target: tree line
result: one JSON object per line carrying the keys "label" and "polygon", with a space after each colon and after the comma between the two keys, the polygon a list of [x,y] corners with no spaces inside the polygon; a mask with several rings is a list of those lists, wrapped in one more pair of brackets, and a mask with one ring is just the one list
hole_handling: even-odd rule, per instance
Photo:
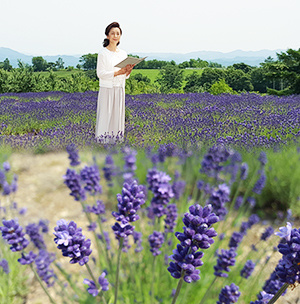
{"label": "tree line", "polygon": [[[126,94],[153,93],[169,93],[202,92],[208,91],[214,93],[231,92],[229,93],[254,92],[282,95],[300,94],[300,48],[297,50],[289,49],[285,52],[277,53],[277,60],[269,57],[257,67],[250,66],[244,63],[237,63],[226,68],[219,64],[199,59],[191,59],[178,64],[173,61],[150,60],[141,62],[135,69],[160,69],[159,74],[154,83],[140,72],[126,80]],[[65,67],[61,57],[55,63],[47,62],[41,56],[32,58],[32,65],[25,64],[18,59],[18,68],[12,68],[7,57],[0,65],[0,93],[10,92],[49,91],[58,90],[72,92],[90,90],[98,90],[99,81],[96,74],[97,54],[87,54],[80,57],[80,63],[76,67],[80,72],[64,77],[58,77],[53,71],[65,69],[71,70],[75,67]],[[201,73],[196,71],[185,77],[182,71],[187,68],[201,69]],[[40,71],[49,71],[48,76],[35,73]]]}

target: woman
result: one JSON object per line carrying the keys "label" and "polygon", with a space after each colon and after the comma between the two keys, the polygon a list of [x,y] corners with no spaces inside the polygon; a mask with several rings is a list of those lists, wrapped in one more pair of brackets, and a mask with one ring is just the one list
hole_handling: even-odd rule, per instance
{"label": "woman", "polygon": [[105,33],[107,37],[103,43],[103,49],[99,52],[97,60],[97,75],[99,79],[99,90],[97,108],[97,114],[95,136],[98,142],[107,143],[114,143],[118,139],[123,142],[123,140],[125,125],[125,80],[128,79],[134,65],[128,65],[124,68],[113,67],[127,57],[127,53],[117,47],[119,45],[122,32],[121,28],[117,22],[114,22],[107,26]]}

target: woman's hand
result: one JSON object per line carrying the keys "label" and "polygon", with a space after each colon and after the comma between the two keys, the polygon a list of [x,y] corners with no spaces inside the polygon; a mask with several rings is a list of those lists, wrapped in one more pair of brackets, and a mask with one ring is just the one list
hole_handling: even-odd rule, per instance
{"label": "woman's hand", "polygon": [[130,74],[132,70],[135,65],[135,64],[130,65],[129,63],[125,68],[127,71],[126,72],[126,76],[130,76],[128,75]]}

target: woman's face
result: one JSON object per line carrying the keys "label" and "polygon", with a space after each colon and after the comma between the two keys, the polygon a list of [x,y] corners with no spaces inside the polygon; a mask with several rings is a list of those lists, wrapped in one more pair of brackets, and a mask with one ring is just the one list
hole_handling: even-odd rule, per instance
{"label": "woman's face", "polygon": [[116,27],[112,27],[107,37],[107,40],[108,38],[111,44],[115,44],[115,45],[120,41],[121,35],[120,29]]}

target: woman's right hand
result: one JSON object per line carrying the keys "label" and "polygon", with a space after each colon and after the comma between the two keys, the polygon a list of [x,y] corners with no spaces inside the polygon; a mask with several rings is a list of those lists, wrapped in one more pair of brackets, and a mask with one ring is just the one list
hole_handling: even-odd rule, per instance
{"label": "woman's right hand", "polygon": [[125,67],[123,68],[122,68],[114,73],[114,76],[122,75],[127,73],[127,68]]}

